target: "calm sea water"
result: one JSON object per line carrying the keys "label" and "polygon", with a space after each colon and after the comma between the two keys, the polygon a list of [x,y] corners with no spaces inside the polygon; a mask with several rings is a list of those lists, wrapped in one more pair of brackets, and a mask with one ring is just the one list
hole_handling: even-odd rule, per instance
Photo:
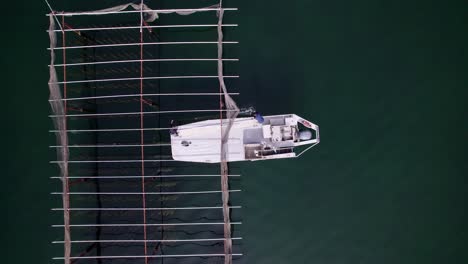
{"label": "calm sea water", "polygon": [[[467,236],[467,174],[466,158],[467,136],[466,108],[467,68],[466,2],[441,3],[434,1],[258,1],[226,1],[226,6],[237,6],[241,11],[232,19],[241,26],[229,36],[242,42],[237,51],[241,78],[236,87],[243,95],[237,101],[242,106],[254,106],[264,114],[295,113],[320,125],[322,142],[299,159],[249,163],[242,163],[243,211],[244,263],[462,263],[468,261]],[[50,128],[47,81],[48,48],[46,6],[43,2],[15,1],[5,6],[3,18],[3,95],[4,109],[2,163],[4,168],[1,197],[3,209],[2,256],[6,263],[49,263],[53,254],[50,211],[52,199],[48,193],[53,190],[49,177],[56,173],[47,161],[53,158],[47,146],[52,140],[46,131]],[[84,9],[110,6],[124,1],[106,1],[98,6],[93,2],[50,1],[58,8],[78,6]],[[213,1],[200,1],[202,7]]]}

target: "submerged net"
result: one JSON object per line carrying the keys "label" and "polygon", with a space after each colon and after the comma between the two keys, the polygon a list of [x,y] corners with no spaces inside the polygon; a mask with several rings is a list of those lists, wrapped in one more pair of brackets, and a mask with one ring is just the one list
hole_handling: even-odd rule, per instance
{"label": "submerged net", "polygon": [[[218,4],[199,9],[177,10],[155,10],[142,3],[138,4],[131,3],[94,11],[68,13],[68,16],[79,15],[97,15],[122,12],[130,7],[134,10],[141,12],[141,35],[143,28],[143,23],[152,22],[158,19],[160,14],[166,14],[175,13],[179,15],[188,15],[213,9],[217,9],[218,20],[217,25],[217,77],[219,84],[220,105],[219,114],[221,130],[220,141],[220,172],[222,203],[223,229],[224,237],[223,244],[224,254],[206,254],[206,257],[218,255],[224,256],[224,264],[232,264],[233,258],[233,242],[231,232],[231,208],[229,204],[230,198],[228,158],[228,144],[229,134],[233,123],[239,112],[237,105],[229,94],[226,86],[223,65],[223,21],[224,11],[221,0]],[[67,111],[67,78],[65,52],[65,47],[63,51],[63,80],[59,81],[58,75],[55,64],[57,45],[57,25],[63,31],[63,48],[65,46],[64,20],[59,21],[57,13],[52,12],[49,17],[50,21],[49,33],[51,62],[49,67],[50,73],[49,86],[50,96],[49,100],[52,110],[57,142],[57,164],[60,170],[60,177],[62,185],[62,196],[64,237],[63,241],[64,247],[64,254],[63,259],[65,264],[70,264],[79,259],[86,259],[82,255],[73,257],[72,246],[72,241],[70,228],[71,224],[69,167],[70,163],[69,129],[67,125],[68,120]],[[144,128],[142,124],[141,129],[142,158],[141,156],[143,186],[145,185],[144,174],[143,133]],[[143,86],[143,49],[140,57],[141,71],[140,85]],[[144,257],[147,264],[149,255],[146,244],[146,225],[145,228],[145,252]],[[146,224],[146,208],[143,208],[144,219]],[[144,100],[140,94],[140,103],[142,106]],[[142,109],[139,117],[143,120]],[[143,201],[145,201],[145,195],[143,190]],[[104,217],[98,213],[98,217]],[[162,173],[160,168],[158,173]]]}

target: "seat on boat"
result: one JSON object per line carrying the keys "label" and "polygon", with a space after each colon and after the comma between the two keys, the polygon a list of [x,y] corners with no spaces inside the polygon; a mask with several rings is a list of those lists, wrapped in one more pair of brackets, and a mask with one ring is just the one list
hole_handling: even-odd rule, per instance
{"label": "seat on boat", "polygon": [[243,143],[244,145],[249,144],[259,144],[263,141],[265,140],[263,135],[263,131],[262,128],[254,128],[250,129],[245,129],[243,133]]}

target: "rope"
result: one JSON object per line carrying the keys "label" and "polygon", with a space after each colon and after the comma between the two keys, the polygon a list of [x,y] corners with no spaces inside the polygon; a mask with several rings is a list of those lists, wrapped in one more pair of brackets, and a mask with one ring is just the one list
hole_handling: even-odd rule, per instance
{"label": "rope", "polygon": [[[66,109],[66,101],[62,103],[63,98],[57,81],[58,79],[56,70],[54,65],[55,61],[55,54],[54,49],[57,45],[57,38],[55,32],[49,31],[50,46],[51,52],[50,54],[51,58],[51,62],[49,68],[49,72],[50,76],[49,81],[49,96],[51,108],[53,113],[62,116],[54,120],[54,125],[57,131],[57,145],[63,146],[57,153],[57,160],[62,161],[59,165],[62,184],[62,188],[64,192],[69,190],[68,171],[68,160],[69,158],[68,141]],[[62,199],[64,211],[64,264],[70,264],[71,251],[70,218],[69,207],[69,195],[64,193]],[[54,16],[50,16],[49,26],[49,30],[54,30],[56,25]],[[66,98],[66,72],[64,69],[64,93]],[[63,63],[65,68],[66,53],[63,51]],[[62,45],[66,45],[65,34],[63,36]]]}
{"label": "rope", "polygon": [[[218,77],[220,88],[220,94],[223,93],[224,99],[224,104],[220,97],[220,109],[221,143],[221,156],[220,163],[221,185],[223,209],[224,231],[224,248],[225,264],[232,264],[232,242],[230,216],[229,197],[229,184],[228,180],[229,170],[227,160],[228,147],[229,133],[235,119],[239,113],[239,109],[234,101],[230,96],[225,85],[223,73],[223,39],[222,24],[224,12],[222,8],[222,0],[219,1],[218,21]],[[226,111],[227,123],[228,124],[224,125],[222,116],[223,110],[224,105],[228,111]]]}

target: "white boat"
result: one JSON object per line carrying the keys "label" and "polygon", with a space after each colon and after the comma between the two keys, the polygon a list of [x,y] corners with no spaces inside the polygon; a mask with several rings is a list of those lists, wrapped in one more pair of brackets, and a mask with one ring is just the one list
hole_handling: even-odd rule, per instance
{"label": "white boat", "polygon": [[[271,159],[292,158],[297,157],[315,145],[319,143],[319,127],[315,124],[300,117],[294,114],[248,117],[234,119],[232,126],[229,132],[229,136],[226,147],[226,161],[230,162],[250,160],[251,161]],[[221,160],[221,128],[220,119],[212,119],[173,127],[171,130],[171,144],[172,156],[174,160],[191,162],[212,163],[219,163]],[[296,153],[297,147],[306,146],[300,153]],[[224,119],[222,124],[225,129],[229,120]]]}

